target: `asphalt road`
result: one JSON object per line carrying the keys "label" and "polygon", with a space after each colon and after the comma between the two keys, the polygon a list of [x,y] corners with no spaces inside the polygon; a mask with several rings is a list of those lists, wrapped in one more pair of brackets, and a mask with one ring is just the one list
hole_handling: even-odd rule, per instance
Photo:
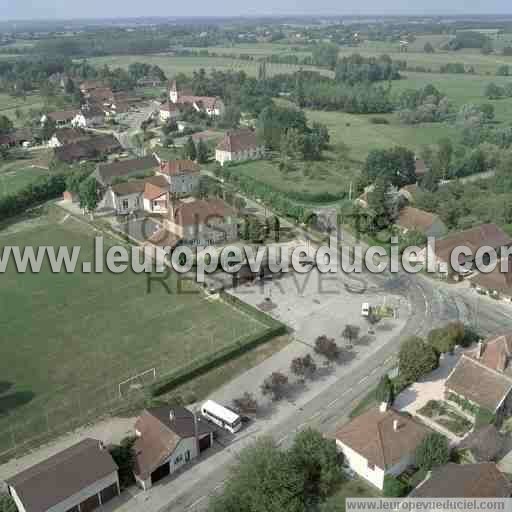
{"label": "asphalt road", "polygon": [[[264,435],[270,435],[283,447],[289,446],[297,432],[310,426],[326,434],[334,434],[337,425],[347,419],[348,415],[359,399],[375,386],[381,377],[395,366],[395,357],[401,339],[406,336],[415,335],[426,335],[431,329],[442,325],[449,321],[459,320],[472,325],[480,332],[486,335],[512,328],[512,307],[479,296],[472,290],[434,281],[422,275],[400,274],[392,277],[371,274],[364,277],[368,284],[373,287],[383,289],[406,297],[410,305],[409,318],[401,333],[384,346],[362,367],[357,368],[340,379],[335,384],[295,411],[290,417],[266,431]],[[220,490],[228,475],[229,463],[218,469],[191,492],[180,496],[167,510],[193,512],[207,510],[208,501],[210,497]]]}

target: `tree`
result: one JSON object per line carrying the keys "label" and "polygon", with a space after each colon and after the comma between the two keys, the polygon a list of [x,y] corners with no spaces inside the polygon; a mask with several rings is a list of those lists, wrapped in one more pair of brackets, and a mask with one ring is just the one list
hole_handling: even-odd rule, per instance
{"label": "tree", "polygon": [[120,445],[111,447],[109,451],[112,457],[119,468],[119,480],[121,489],[125,489],[135,483],[133,472],[135,464],[135,456],[134,445],[137,437],[126,437],[121,441]]}
{"label": "tree", "polygon": [[13,499],[10,495],[6,494],[0,494],[0,512],[18,512],[17,506],[16,505]]}
{"label": "tree", "polygon": [[300,69],[296,77],[295,90],[294,94],[296,103],[300,108],[304,108],[305,104],[305,100],[304,83],[303,78],[302,69]]}
{"label": "tree", "polygon": [[65,93],[68,95],[72,95],[75,93],[76,89],[75,85],[72,79],[68,77],[65,84]]}
{"label": "tree", "polygon": [[503,88],[499,86],[494,83],[490,83],[486,86],[484,94],[487,98],[492,99],[498,99],[503,97],[504,96],[504,92]]}
{"label": "tree", "polygon": [[428,336],[428,343],[434,348],[438,354],[447,353],[452,353],[455,347],[464,343],[465,331],[464,324],[461,322],[452,322],[443,327],[431,330]]}
{"label": "tree", "polygon": [[495,110],[494,105],[493,105],[489,103],[485,103],[485,104],[480,105],[481,112],[483,113],[485,121],[487,122],[491,122],[494,120],[495,116]]}
{"label": "tree", "polygon": [[195,144],[191,136],[190,135],[187,140],[183,150],[185,158],[195,161],[197,157],[197,153]]}
{"label": "tree", "polygon": [[203,163],[201,164],[207,163],[209,155],[208,147],[207,146],[205,142],[201,139],[200,139],[198,144],[197,147],[197,155],[196,153],[198,163]]}
{"label": "tree", "polygon": [[239,411],[243,413],[255,413],[258,407],[258,403],[253,394],[246,391],[242,396],[233,400],[233,404],[235,408]]}
{"label": "tree", "polygon": [[261,391],[264,396],[270,395],[273,402],[282,399],[285,394],[287,388],[288,382],[288,377],[280,372],[273,372],[270,376],[266,378],[261,386]]}
{"label": "tree", "polygon": [[415,172],[416,166],[414,153],[406,148],[397,146],[395,148],[384,150],[379,149],[370,151],[366,160],[364,168],[364,172],[369,182],[373,182],[378,177],[382,178],[396,186],[401,187],[408,184],[412,184],[416,182],[416,176]]}
{"label": "tree", "polygon": [[221,494],[213,499],[210,506],[211,512],[254,512],[273,511],[277,510],[281,512],[306,512],[304,501],[304,474],[294,468],[288,453],[279,450],[272,439],[266,438],[260,438],[253,444],[240,452],[237,463],[231,470],[230,477],[223,487]]}
{"label": "tree", "polygon": [[338,46],[332,43],[322,43],[317,45],[313,49],[312,55],[313,63],[318,66],[328,67],[329,69],[335,69],[338,58],[338,54],[339,50]]}
{"label": "tree", "polygon": [[308,428],[297,435],[290,450],[291,465],[303,476],[304,482],[304,499],[306,503],[324,498],[331,494],[336,487],[342,480],[342,472],[335,440],[324,438],[320,432]]}
{"label": "tree", "polygon": [[342,337],[346,340],[348,344],[352,344],[358,340],[360,331],[360,327],[348,324],[347,324],[344,329],[342,333]]}
{"label": "tree", "polygon": [[96,179],[94,176],[90,176],[81,183],[79,187],[79,193],[80,207],[90,212],[94,211],[96,207],[98,202],[97,187]]}
{"label": "tree", "polygon": [[224,128],[229,129],[233,129],[238,128],[240,123],[241,115],[240,107],[235,104],[229,104],[226,108],[219,124]]}
{"label": "tree", "polygon": [[307,356],[294,358],[291,363],[290,369],[292,373],[299,377],[309,377],[313,375],[316,371],[317,367],[315,362],[310,354],[305,355]]}
{"label": "tree", "polygon": [[274,223],[273,221],[274,238],[275,242],[279,242],[280,236],[280,222],[279,217],[275,216],[273,218]]}
{"label": "tree", "polygon": [[381,403],[385,403],[389,405],[392,405],[394,401],[394,386],[391,380],[387,374],[381,378],[376,389],[375,395],[377,402]]}
{"label": "tree", "polygon": [[438,356],[434,348],[425,342],[422,338],[413,336],[406,339],[401,345],[398,356],[400,376],[407,382],[411,383],[417,381],[418,379],[436,369],[438,365]]}
{"label": "tree", "polygon": [[323,335],[318,337],[315,341],[315,352],[325,357],[327,360],[332,361],[338,359],[340,352],[339,348],[333,339]]}
{"label": "tree", "polygon": [[424,46],[424,52],[426,53],[430,53],[430,54],[435,52],[433,45],[428,41],[427,41]]}
{"label": "tree", "polygon": [[448,463],[450,459],[450,450],[447,438],[443,435],[439,433],[432,433],[427,436],[420,444],[417,448],[415,456],[417,466],[424,471],[429,471],[434,468]]}

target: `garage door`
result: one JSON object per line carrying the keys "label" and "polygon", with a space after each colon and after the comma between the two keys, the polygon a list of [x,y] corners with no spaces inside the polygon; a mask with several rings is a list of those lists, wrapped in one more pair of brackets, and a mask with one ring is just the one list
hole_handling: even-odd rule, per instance
{"label": "garage door", "polygon": [[207,449],[210,448],[211,444],[211,437],[212,436],[208,435],[203,438],[199,440],[199,448],[200,452],[202,452]]}
{"label": "garage door", "polygon": [[98,495],[94,495],[84,501],[80,504],[80,508],[81,512],[90,512],[95,509],[99,507],[100,504]]}
{"label": "garage door", "polygon": [[168,463],[161,466],[154,471],[151,475],[151,480],[153,484],[161,480],[167,476],[170,475],[170,466]]}
{"label": "garage door", "polygon": [[103,505],[112,499],[117,496],[118,492],[117,484],[112,484],[112,485],[102,490],[100,494],[102,503]]}

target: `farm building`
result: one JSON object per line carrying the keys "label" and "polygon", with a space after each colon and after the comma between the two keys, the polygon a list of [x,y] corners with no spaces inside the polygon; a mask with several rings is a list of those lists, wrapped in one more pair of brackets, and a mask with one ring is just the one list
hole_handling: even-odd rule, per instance
{"label": "farm building", "polygon": [[16,504],[19,512],[90,512],[117,496],[120,492],[118,473],[118,468],[108,451],[100,441],[88,438],[7,480],[8,489]]}

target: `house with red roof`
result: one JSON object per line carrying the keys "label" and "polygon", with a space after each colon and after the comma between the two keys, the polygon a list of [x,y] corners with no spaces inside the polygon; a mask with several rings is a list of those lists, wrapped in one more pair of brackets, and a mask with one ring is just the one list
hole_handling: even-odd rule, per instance
{"label": "house with red roof", "polygon": [[165,177],[169,185],[169,192],[174,195],[179,196],[184,196],[189,195],[198,188],[200,177],[200,168],[198,164],[190,160],[174,160],[170,161],[164,161],[160,162],[160,168],[158,169],[157,174]]}
{"label": "house with red roof", "polygon": [[228,161],[240,161],[260,159],[264,156],[264,146],[258,142],[255,131],[250,129],[239,129],[226,132],[225,136],[216,147],[215,158],[221,165]]}

